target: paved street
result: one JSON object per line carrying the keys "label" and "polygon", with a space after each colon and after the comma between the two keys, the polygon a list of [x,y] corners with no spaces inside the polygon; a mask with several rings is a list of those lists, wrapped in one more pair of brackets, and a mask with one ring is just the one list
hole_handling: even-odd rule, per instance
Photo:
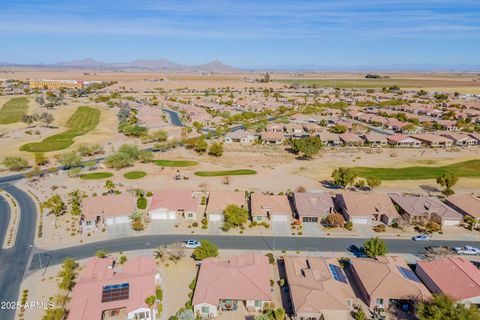
{"label": "paved street", "polygon": [[[36,208],[34,203],[30,197],[23,191],[13,186],[6,185],[1,187],[13,196],[17,201],[21,211],[21,215],[15,243],[14,247],[9,249],[2,249],[0,245],[0,301],[17,301],[20,287],[27,264],[32,250],[31,246],[34,240],[36,220]],[[0,196],[0,238],[3,242],[10,217],[10,210],[5,200]],[[14,315],[14,310],[0,310],[0,319],[13,319]]]}

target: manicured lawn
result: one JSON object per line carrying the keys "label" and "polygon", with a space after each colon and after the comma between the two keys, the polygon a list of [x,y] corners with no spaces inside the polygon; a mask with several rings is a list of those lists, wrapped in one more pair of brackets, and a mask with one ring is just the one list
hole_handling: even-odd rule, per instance
{"label": "manicured lawn", "polygon": [[124,174],[124,177],[127,179],[139,179],[144,177],[148,174],[146,172],[140,171],[132,171]]}
{"label": "manicured lawn", "polygon": [[236,170],[216,171],[198,171],[194,173],[195,175],[200,176],[206,177],[217,176],[223,176],[244,175],[252,175],[257,173],[257,172],[253,170],[243,169],[239,169],[241,170]]}
{"label": "manicured lawn", "polygon": [[428,87],[434,85],[436,81],[430,81],[418,79],[338,79],[340,80],[332,79],[281,79],[273,81],[288,84],[315,85],[321,87],[352,88],[381,88],[396,85],[400,86],[401,88],[422,87]]}
{"label": "manicured lawn", "polygon": [[42,142],[30,143],[23,145],[20,149],[21,151],[36,152],[46,152],[62,150],[66,149],[74,143],[74,138],[78,136],[84,135],[93,130],[98,125],[101,111],[98,109],[86,106],[81,106],[76,111],[68,120],[67,125],[71,130],[45,138]]}
{"label": "manicured lawn", "polygon": [[382,180],[410,180],[431,179],[435,179],[445,173],[451,173],[459,177],[480,177],[480,159],[479,159],[456,163],[447,166],[431,167],[419,166],[400,168],[381,168],[359,167],[353,168],[357,175],[363,177],[367,177],[371,176],[380,178]]}
{"label": "manicured lawn", "polygon": [[22,116],[25,115],[28,109],[28,99],[23,97],[19,98],[13,98],[6,102],[0,110],[0,124],[9,124],[19,122],[22,120]]}
{"label": "manicured lawn", "polygon": [[152,161],[157,165],[159,166],[170,167],[183,167],[194,166],[198,164],[199,163],[195,161],[179,160],[156,160]]}
{"label": "manicured lawn", "polygon": [[94,173],[89,173],[80,175],[81,180],[82,179],[89,180],[102,179],[109,178],[113,176],[113,174],[109,172],[92,172]]}

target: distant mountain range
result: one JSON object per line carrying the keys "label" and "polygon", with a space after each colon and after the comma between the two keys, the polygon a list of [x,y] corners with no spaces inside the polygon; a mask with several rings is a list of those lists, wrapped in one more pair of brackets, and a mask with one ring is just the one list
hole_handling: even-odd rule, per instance
{"label": "distant mountain range", "polygon": [[230,66],[226,65],[219,61],[212,61],[204,64],[194,65],[185,65],[177,63],[164,59],[140,59],[122,63],[111,63],[99,61],[89,58],[79,60],[67,61],[51,64],[26,64],[4,63],[0,63],[0,66],[9,67],[15,66],[22,67],[47,68],[82,69],[122,70],[151,70],[179,72],[182,71],[215,72],[237,72],[240,70]]}
{"label": "distant mountain range", "polygon": [[250,67],[238,68],[227,65],[219,61],[212,61],[204,64],[194,65],[187,65],[176,63],[166,59],[139,59],[128,62],[120,63],[111,63],[99,61],[89,58],[79,60],[67,61],[50,64],[28,64],[0,63],[0,67],[16,67],[78,69],[119,70],[144,70],[174,72],[210,72],[227,73],[252,71],[261,72],[269,71],[280,72],[480,72],[480,65],[454,64],[449,65],[435,64],[402,64],[359,66],[337,66],[290,64],[261,67]]}

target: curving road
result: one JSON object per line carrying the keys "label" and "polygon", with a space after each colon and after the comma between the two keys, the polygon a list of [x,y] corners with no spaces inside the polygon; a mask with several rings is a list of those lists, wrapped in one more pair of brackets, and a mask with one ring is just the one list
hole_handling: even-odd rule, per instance
{"label": "curving road", "polygon": [[[65,258],[70,257],[76,259],[82,259],[94,256],[97,250],[101,249],[111,252],[127,251],[154,248],[160,245],[192,239],[200,240],[207,239],[218,245],[222,249],[253,250],[278,251],[285,250],[291,253],[297,251],[316,251],[325,252],[334,251],[345,252],[352,244],[360,248],[366,239],[358,238],[330,238],[308,237],[236,236],[210,235],[200,236],[188,235],[157,235],[132,237],[108,240],[89,244],[38,253],[34,255],[30,266],[30,270],[35,270],[40,268],[39,259],[46,260],[45,252],[48,256],[50,265],[61,264]],[[427,242],[418,242],[408,239],[386,239],[385,241],[391,253],[401,253],[424,254],[426,246],[448,246],[453,247],[463,245],[467,245],[480,246],[480,241],[461,241],[431,240]]]}
{"label": "curving road", "polygon": [[[21,214],[14,247],[7,249],[0,248],[0,301],[17,301],[22,280],[28,264],[34,240],[37,213],[35,204],[28,194],[21,190],[11,185],[3,185],[2,188],[13,196],[19,204]],[[2,244],[6,235],[8,223],[10,219],[10,209],[4,198],[0,197],[0,239]],[[14,319],[15,310],[6,310],[0,309],[0,319]]]}

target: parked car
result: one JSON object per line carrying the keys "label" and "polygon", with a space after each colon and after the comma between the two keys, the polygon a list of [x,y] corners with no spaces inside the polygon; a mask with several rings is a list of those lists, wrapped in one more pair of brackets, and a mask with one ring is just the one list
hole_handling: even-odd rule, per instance
{"label": "parked car", "polygon": [[415,241],[428,241],[430,239],[428,235],[425,235],[421,234],[423,235],[418,235],[411,238]]}
{"label": "parked car", "polygon": [[456,247],[453,249],[457,254],[464,255],[480,255],[480,249],[470,246],[465,246],[461,247]]}
{"label": "parked car", "polygon": [[187,240],[185,244],[185,247],[190,249],[194,249],[200,246],[202,244],[199,241],[195,240]]}

